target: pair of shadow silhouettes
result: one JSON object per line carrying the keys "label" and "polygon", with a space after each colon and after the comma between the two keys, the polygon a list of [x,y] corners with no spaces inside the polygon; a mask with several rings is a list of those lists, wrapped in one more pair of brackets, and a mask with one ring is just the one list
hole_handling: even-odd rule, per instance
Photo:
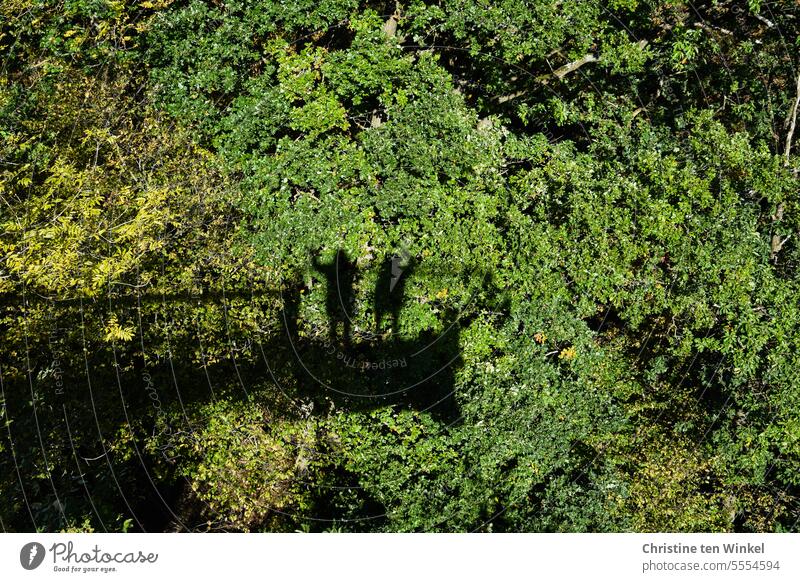
{"label": "pair of shadow silhouettes", "polygon": [[411,257],[391,256],[381,263],[373,298],[374,332],[353,332],[353,319],[356,306],[356,290],[359,277],[357,265],[340,249],[331,262],[322,262],[315,256],[311,258],[312,269],[326,282],[325,309],[329,325],[327,333],[301,333],[301,299],[309,290],[299,277],[285,284],[283,295],[283,327],[289,343],[293,379],[299,395],[320,402],[328,399],[338,408],[349,410],[368,410],[390,405],[426,412],[441,422],[454,423],[460,416],[455,397],[455,372],[460,363],[460,324],[458,311],[445,311],[442,328],[423,330],[411,339],[400,334],[400,315],[404,304],[407,282],[417,270]]}

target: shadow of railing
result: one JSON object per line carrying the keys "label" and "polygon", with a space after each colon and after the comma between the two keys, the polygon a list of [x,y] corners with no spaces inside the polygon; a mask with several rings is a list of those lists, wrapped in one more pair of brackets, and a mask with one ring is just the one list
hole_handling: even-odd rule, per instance
{"label": "shadow of railing", "polygon": [[[172,509],[180,496],[180,483],[157,453],[145,449],[149,438],[174,422],[169,430],[185,434],[202,428],[204,404],[220,400],[234,401],[255,397],[281,415],[329,415],[331,408],[354,413],[388,407],[415,410],[447,425],[459,422],[456,375],[461,364],[461,332],[466,323],[462,313],[437,303],[441,313],[425,325],[401,321],[404,310],[413,300],[406,297],[412,278],[428,274],[408,257],[389,256],[379,266],[373,296],[357,304],[356,295],[364,276],[343,251],[331,263],[312,258],[311,267],[326,285],[324,298],[314,294],[299,272],[276,288],[251,292],[233,288],[224,293],[204,293],[202,297],[143,293],[109,301],[73,300],[59,301],[28,295],[25,302],[47,312],[47,330],[19,324],[19,347],[5,346],[0,355],[5,416],[13,422],[3,434],[0,466],[16,476],[9,483],[11,494],[38,508],[29,513],[23,504],[3,512],[4,524],[12,530],[25,531],[34,526],[50,530],[64,527],[60,502],[66,502],[68,517],[76,520],[96,512],[100,521],[116,518],[120,505],[129,507],[136,529],[159,531],[175,520]],[[243,324],[217,340],[215,357],[205,359],[209,330],[200,330],[202,316],[211,318],[217,333],[227,333],[227,318],[263,307],[263,332],[248,332]],[[109,342],[102,334],[111,312],[136,323],[131,341]],[[309,294],[323,307],[325,324],[309,335]],[[109,447],[120,434],[128,434],[136,449],[123,454]],[[6,318],[5,327],[27,316],[12,301],[1,307],[16,319]],[[355,325],[354,308],[368,313],[371,301],[372,324]],[[43,478],[41,466],[53,467]],[[283,304],[275,322],[275,307]]]}

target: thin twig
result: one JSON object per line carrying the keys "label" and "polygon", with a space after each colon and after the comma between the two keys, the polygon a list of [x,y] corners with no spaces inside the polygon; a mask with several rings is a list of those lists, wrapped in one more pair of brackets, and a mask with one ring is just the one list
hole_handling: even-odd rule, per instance
{"label": "thin twig", "polygon": [[800,106],[800,75],[798,74],[796,88],[796,96],[794,104],[787,119],[791,120],[789,125],[789,129],[787,134],[785,146],[785,164],[788,168],[790,164],[790,159],[791,147],[797,119],[798,106]]}
{"label": "thin twig", "polygon": [[775,27],[775,24],[771,21],[764,17],[758,14],[754,14],[754,17],[763,23],[769,28],[771,28]]}
{"label": "thin twig", "polygon": [[732,36],[733,34],[731,31],[722,27],[711,25],[701,22],[695,22],[694,26],[705,30],[712,31],[716,31],[726,35]]}

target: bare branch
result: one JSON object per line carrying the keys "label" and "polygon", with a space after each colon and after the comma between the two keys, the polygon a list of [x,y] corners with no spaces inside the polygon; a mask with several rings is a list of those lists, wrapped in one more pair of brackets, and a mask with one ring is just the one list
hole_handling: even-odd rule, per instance
{"label": "bare branch", "polygon": [[693,26],[709,31],[716,31],[726,35],[732,36],[734,34],[730,30],[717,26],[711,25],[701,22],[696,22]]}
{"label": "bare branch", "polygon": [[791,235],[787,235],[785,238],[781,239],[779,235],[773,234],[771,241],[771,247],[770,260],[776,261],[777,255],[781,250],[785,243],[787,242]]}
{"label": "bare branch", "polygon": [[769,28],[774,28],[775,24],[771,21],[764,17],[758,14],[754,14],[753,16],[757,19],[763,23]]}
{"label": "bare branch", "polygon": [[798,74],[796,88],[796,97],[794,103],[794,105],[790,111],[787,121],[789,121],[789,128],[786,139],[785,146],[785,164],[788,168],[790,162],[791,146],[796,125],[798,109],[800,105],[800,76]]}
{"label": "bare branch", "polygon": [[518,91],[513,93],[500,96],[496,98],[497,103],[501,104],[513,100],[523,95],[528,91]]}
{"label": "bare branch", "polygon": [[559,79],[561,79],[568,74],[576,70],[587,63],[597,62],[600,58],[595,55],[590,53],[557,69],[552,74]]}
{"label": "bare branch", "polygon": [[[548,84],[552,77],[562,80],[567,75],[573,72],[588,63],[601,61],[601,57],[591,53],[589,53],[576,60],[566,64],[549,74],[540,75],[534,79],[541,84]],[[504,103],[510,101],[524,95],[527,91],[524,90],[500,96],[494,98],[497,103]],[[644,49],[648,45],[648,40],[640,40],[637,44],[640,49]]]}

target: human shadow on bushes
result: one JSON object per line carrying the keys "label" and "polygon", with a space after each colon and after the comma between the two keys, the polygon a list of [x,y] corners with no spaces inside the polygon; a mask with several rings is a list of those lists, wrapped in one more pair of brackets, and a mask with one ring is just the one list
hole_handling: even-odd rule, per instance
{"label": "human shadow on bushes", "polygon": [[355,291],[358,274],[354,264],[343,251],[339,251],[332,262],[326,264],[312,258],[315,271],[324,277],[326,288],[326,314],[331,327],[328,333],[309,333],[304,328],[300,309],[302,297],[309,294],[309,288],[297,277],[285,283],[283,297],[283,330],[292,360],[290,365],[298,396],[322,405],[326,401],[341,409],[364,411],[390,405],[425,412],[443,423],[454,423],[460,417],[455,395],[455,371],[461,362],[459,342],[461,322],[457,310],[446,310],[439,329],[425,329],[410,338],[400,334],[400,314],[405,301],[405,284],[415,271],[415,266],[411,260],[393,255],[382,262],[375,287],[374,308],[375,330],[354,332],[352,323]]}

